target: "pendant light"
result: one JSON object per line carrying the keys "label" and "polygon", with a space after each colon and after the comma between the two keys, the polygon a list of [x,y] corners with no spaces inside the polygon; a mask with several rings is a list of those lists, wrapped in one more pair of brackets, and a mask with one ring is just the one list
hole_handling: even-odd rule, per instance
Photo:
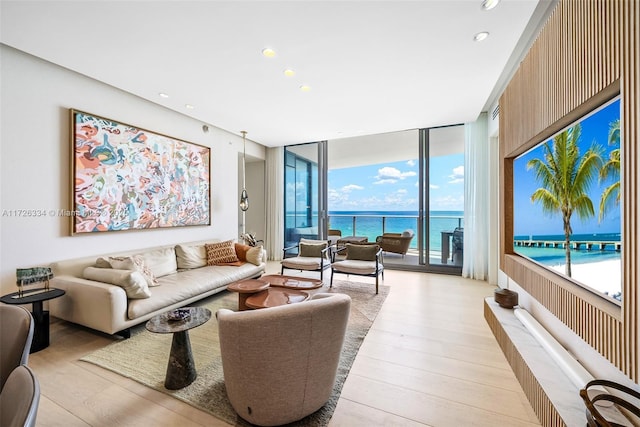
{"label": "pendant light", "polygon": [[246,189],[246,137],[247,131],[241,131],[243,139],[243,154],[242,165],[243,185],[240,200],[240,208],[243,212],[248,210],[249,206],[249,200],[248,195]]}

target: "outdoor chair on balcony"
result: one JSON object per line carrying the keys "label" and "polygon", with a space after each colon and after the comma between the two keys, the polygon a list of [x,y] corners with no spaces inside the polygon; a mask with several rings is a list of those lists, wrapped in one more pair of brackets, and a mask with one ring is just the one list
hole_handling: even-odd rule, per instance
{"label": "outdoor chair on balcony", "polygon": [[414,236],[413,230],[406,230],[401,233],[384,233],[383,235],[376,238],[376,243],[381,247],[384,252],[390,252],[400,254],[404,257],[410,246],[411,241]]}
{"label": "outdoor chair on balcony", "polygon": [[329,229],[328,232],[328,236],[329,244],[332,245],[336,245],[337,241],[341,238],[342,234],[341,230],[333,229]]}
{"label": "outdoor chair on balcony", "polygon": [[464,248],[464,231],[462,227],[458,227],[453,231],[452,242],[452,260],[455,265],[462,265]]}
{"label": "outdoor chair on balcony", "polygon": [[382,258],[382,250],[377,244],[371,243],[367,243],[355,244],[347,243],[345,247],[337,250],[336,253],[346,251],[346,256],[344,260],[339,261],[335,261],[335,253],[334,256],[334,261],[331,266],[332,270],[330,284],[332,288],[334,273],[352,274],[362,276],[375,277],[376,293],[378,295],[379,281],[380,274],[384,280],[384,268]]}
{"label": "outdoor chair on balcony", "polygon": [[[281,262],[281,274],[284,274],[285,269],[304,271],[319,271],[321,281],[323,277],[324,270],[330,267],[332,257],[331,246],[327,241],[321,240],[301,239],[298,245],[291,246],[283,249],[283,258]],[[287,257],[296,247],[298,250],[297,255],[292,257]]]}

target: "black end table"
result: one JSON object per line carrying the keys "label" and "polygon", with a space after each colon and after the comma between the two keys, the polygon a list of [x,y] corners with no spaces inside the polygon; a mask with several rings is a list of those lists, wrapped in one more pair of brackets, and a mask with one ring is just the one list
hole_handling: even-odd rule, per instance
{"label": "black end table", "polygon": [[185,320],[174,320],[170,319],[170,314],[174,310],[160,314],[150,319],[146,324],[146,329],[151,332],[158,333],[173,333],[172,344],[165,379],[165,388],[172,390],[176,390],[185,387],[190,384],[196,379],[197,375],[193,358],[188,331],[207,322],[211,316],[211,310],[200,307],[186,307],[182,310],[188,311],[189,315]]}
{"label": "black end table", "polygon": [[52,288],[47,289],[34,289],[23,291],[22,295],[18,292],[11,293],[0,297],[0,302],[15,305],[32,304],[32,315],[34,319],[34,333],[30,353],[34,353],[43,349],[49,346],[49,311],[43,311],[43,301],[50,300],[64,295],[65,291],[60,289]]}

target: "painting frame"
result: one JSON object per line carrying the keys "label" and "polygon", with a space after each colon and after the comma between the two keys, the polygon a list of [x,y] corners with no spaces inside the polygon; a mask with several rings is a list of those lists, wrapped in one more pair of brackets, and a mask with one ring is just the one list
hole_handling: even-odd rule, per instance
{"label": "painting frame", "polygon": [[195,226],[211,226],[211,148],[83,111],[70,108],[71,162],[71,235]]}

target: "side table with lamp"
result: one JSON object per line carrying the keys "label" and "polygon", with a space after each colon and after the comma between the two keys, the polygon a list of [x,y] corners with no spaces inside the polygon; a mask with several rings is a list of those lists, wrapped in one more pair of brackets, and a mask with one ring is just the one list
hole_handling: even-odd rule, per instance
{"label": "side table with lamp", "polygon": [[[32,304],[32,315],[34,319],[34,334],[30,352],[31,353],[37,352],[49,346],[49,312],[43,309],[43,302],[49,300],[60,297],[65,294],[64,290],[49,287],[49,279],[53,278],[53,274],[50,267],[34,267],[36,268],[17,269],[16,274],[17,279],[18,291],[0,297],[0,302],[15,305]],[[25,290],[24,286],[36,283],[44,283],[44,287]]]}

